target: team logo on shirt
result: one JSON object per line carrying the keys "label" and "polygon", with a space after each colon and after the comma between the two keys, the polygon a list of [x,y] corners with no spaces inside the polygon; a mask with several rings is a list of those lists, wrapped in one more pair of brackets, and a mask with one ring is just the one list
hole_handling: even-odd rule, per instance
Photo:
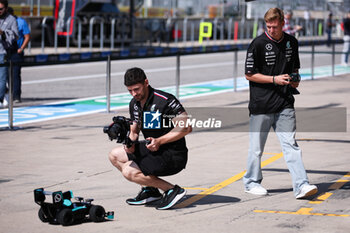
{"label": "team logo on shirt", "polygon": [[286,44],[286,53],[285,51],[286,55],[285,56],[287,60],[287,62],[290,62],[291,60],[293,51],[291,45],[290,41],[287,41]]}
{"label": "team logo on shirt", "polygon": [[271,51],[273,47],[274,46],[270,43],[269,43],[265,45],[266,50]]}
{"label": "team logo on shirt", "polygon": [[287,41],[286,46],[287,49],[291,48],[290,41]]}
{"label": "team logo on shirt", "polygon": [[155,111],[156,104],[153,104],[151,107],[150,111],[153,112]]}
{"label": "team logo on shirt", "polygon": [[[253,68],[254,66],[254,62],[253,53],[249,52],[248,54],[247,52],[246,64],[246,68]],[[250,73],[250,71],[246,71],[249,73]]]}
{"label": "team logo on shirt", "polygon": [[143,128],[146,129],[160,129],[161,127],[161,114],[158,109],[156,112],[152,111],[145,111],[143,114]]}

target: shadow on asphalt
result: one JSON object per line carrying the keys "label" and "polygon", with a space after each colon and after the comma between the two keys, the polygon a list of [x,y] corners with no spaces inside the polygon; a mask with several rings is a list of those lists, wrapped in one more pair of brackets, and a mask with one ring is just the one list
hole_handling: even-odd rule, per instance
{"label": "shadow on asphalt", "polygon": [[[240,202],[241,200],[241,199],[230,196],[214,195],[206,195],[201,199],[194,203],[188,206],[189,207],[194,207],[198,205],[219,204]],[[196,195],[189,195],[185,197],[188,198],[190,198]]]}
{"label": "shadow on asphalt", "polygon": [[[335,171],[319,170],[306,170],[307,173],[318,174],[336,175],[340,175],[342,176],[346,175],[349,171]],[[289,172],[289,170],[287,169],[270,168],[264,168],[261,170],[265,171],[280,172]]]}
{"label": "shadow on asphalt", "polygon": [[[201,199],[185,207],[186,208],[190,208],[195,207],[199,205],[221,204],[226,203],[233,203],[241,201],[241,199],[233,197],[228,196],[214,195],[187,195],[178,203],[180,203],[195,196],[200,196]],[[147,207],[156,207],[159,203],[159,201],[157,201],[144,205]]]}

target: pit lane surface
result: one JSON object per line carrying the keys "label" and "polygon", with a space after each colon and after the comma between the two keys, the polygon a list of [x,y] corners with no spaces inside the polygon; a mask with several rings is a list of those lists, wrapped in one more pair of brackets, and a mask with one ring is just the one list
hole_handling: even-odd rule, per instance
{"label": "pit lane surface", "polygon": [[[129,206],[124,202],[127,198],[135,196],[139,190],[138,186],[127,181],[110,165],[106,154],[117,144],[108,140],[106,135],[102,133],[102,127],[110,122],[115,113],[97,113],[87,115],[27,124],[16,131],[0,131],[0,186],[0,224],[2,232],[137,232],[286,232],[348,232],[350,228],[350,209],[348,204],[350,200],[349,153],[350,138],[348,124],[345,132],[297,132],[298,143],[303,151],[303,159],[311,183],[318,185],[319,193],[307,200],[296,200],[293,195],[290,176],[282,156],[277,137],[272,132],[269,136],[263,158],[263,185],[271,195],[259,197],[244,193],[241,177],[245,170],[248,145],[248,132],[230,132],[222,133],[206,131],[194,132],[186,137],[190,153],[188,165],[184,171],[166,179],[187,189],[187,194],[182,202],[176,208],[166,211],[158,211],[152,206]],[[115,211],[115,220],[97,224],[89,222],[68,227],[45,224],[40,221],[37,215],[39,206],[34,203],[33,190],[42,186],[48,191],[72,190],[75,195],[95,199],[94,203]],[[349,95],[350,79],[349,74],[303,82],[299,89],[302,94],[296,97],[296,107],[328,108],[328,106],[350,107]],[[235,93],[231,92],[183,100],[185,107],[224,107],[232,106],[246,108],[249,94],[246,90]],[[127,109],[120,109],[117,114],[126,115]],[[197,70],[192,74],[203,74],[207,73]],[[141,66],[141,62],[130,64]],[[349,113],[346,116],[349,123]]]}

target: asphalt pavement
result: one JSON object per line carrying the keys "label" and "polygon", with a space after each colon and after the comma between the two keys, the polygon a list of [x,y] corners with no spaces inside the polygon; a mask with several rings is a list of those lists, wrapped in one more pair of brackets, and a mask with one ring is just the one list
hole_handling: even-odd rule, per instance
{"label": "asphalt pavement", "polygon": [[[0,232],[20,233],[25,232],[121,232],[125,233],[140,232],[235,232],[288,233],[293,232],[342,233],[350,231],[350,160],[349,153],[350,143],[349,124],[335,132],[297,132],[298,143],[303,151],[303,160],[311,183],[318,186],[320,192],[306,200],[296,200],[293,195],[291,179],[285,163],[277,137],[271,131],[266,145],[263,158],[263,185],[269,192],[269,196],[256,196],[244,193],[243,185],[241,177],[244,173],[248,148],[248,132],[217,132],[213,130],[195,130],[186,137],[189,150],[189,159],[186,169],[176,175],[164,178],[187,189],[187,194],[175,208],[161,211],[155,209],[154,205],[144,206],[129,206],[125,200],[136,195],[140,187],[128,181],[109,163],[107,153],[118,144],[110,141],[102,131],[103,126],[108,125],[114,115],[127,115],[127,108],[111,113],[98,113],[81,116],[21,125],[19,129],[12,131],[4,130],[0,132],[0,188]],[[40,222],[38,215],[39,206],[34,203],[33,190],[41,187],[49,191],[72,190],[74,195],[95,199],[93,203],[101,205],[108,211],[115,211],[115,219],[100,223],[86,222],[65,227]],[[349,92],[350,74],[302,82],[299,90],[302,94],[296,97],[296,107],[315,109],[350,108]],[[217,108],[247,108],[249,91],[239,91],[184,99],[183,103],[186,108],[196,107]],[[345,118],[349,123],[349,113],[345,112]],[[297,121],[311,120],[298,118],[297,110]],[[248,118],[241,124],[247,124]]]}

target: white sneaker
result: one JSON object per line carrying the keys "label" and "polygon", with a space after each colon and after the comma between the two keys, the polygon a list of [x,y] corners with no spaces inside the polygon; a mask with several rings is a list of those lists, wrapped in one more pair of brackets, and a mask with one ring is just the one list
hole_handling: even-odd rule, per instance
{"label": "white sneaker", "polygon": [[348,64],[348,63],[343,62],[339,65],[346,67],[350,66]]}
{"label": "white sneaker", "polygon": [[254,186],[254,187],[248,190],[249,189],[245,189],[245,192],[248,193],[255,195],[259,195],[263,196],[268,194],[267,190],[261,186]]}
{"label": "white sneaker", "polygon": [[316,186],[315,185],[305,184],[301,187],[299,194],[297,196],[296,194],[296,199],[301,199],[306,197],[311,196],[317,193],[318,190]]}

